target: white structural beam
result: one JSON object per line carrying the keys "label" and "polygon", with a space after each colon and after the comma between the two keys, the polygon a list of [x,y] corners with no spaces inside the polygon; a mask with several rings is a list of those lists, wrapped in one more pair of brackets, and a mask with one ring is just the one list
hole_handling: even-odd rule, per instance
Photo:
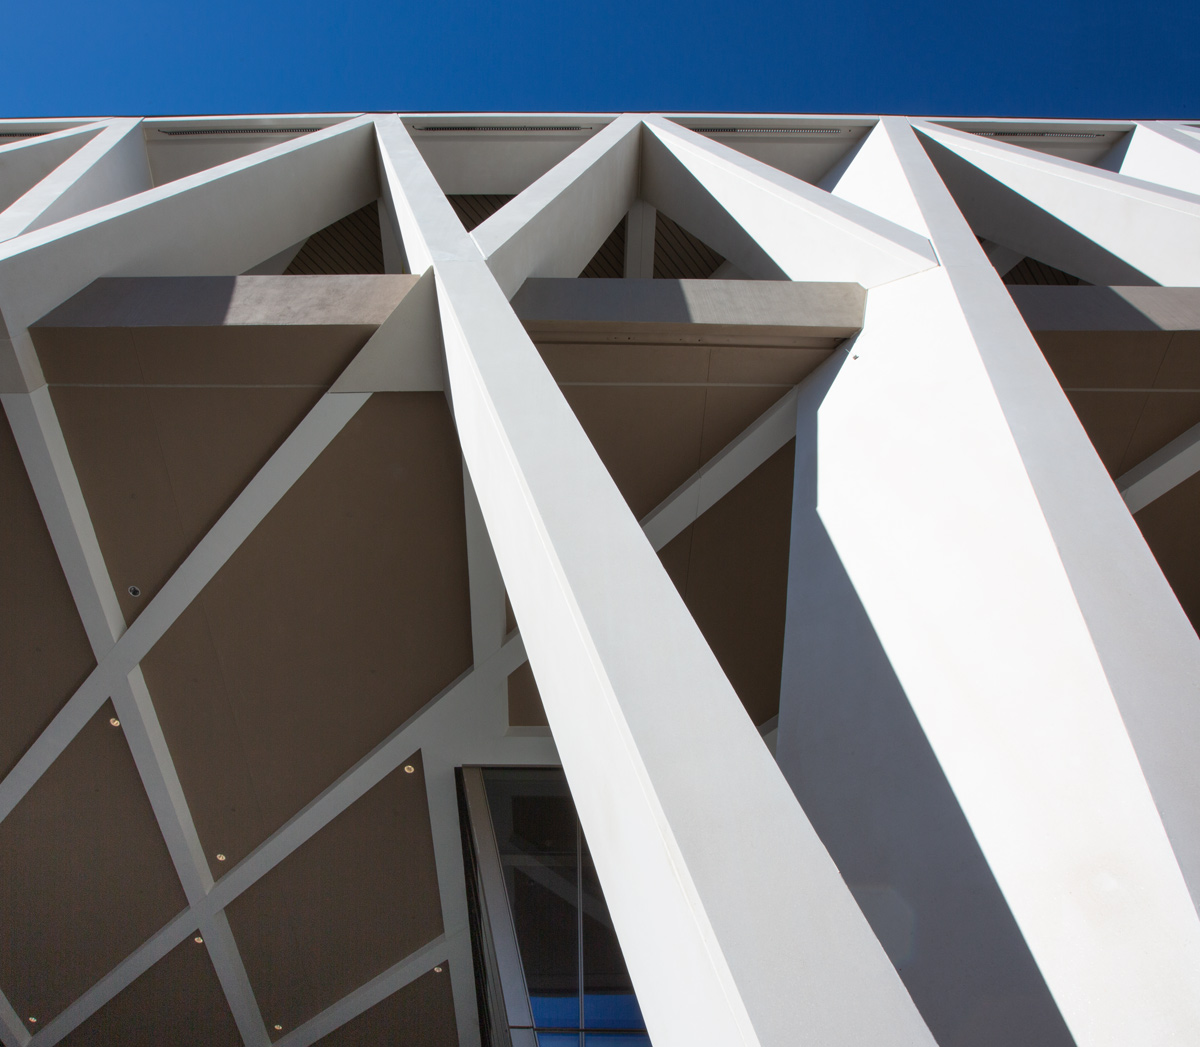
{"label": "white structural beam", "polygon": [[[1190,1044],[1200,1020],[1200,925],[1179,866],[1195,875],[1198,781],[1193,752],[1200,725],[1194,695],[1200,646],[1183,617],[1017,310],[906,122],[885,118],[884,127],[945,267],[872,290],[855,349],[816,411],[817,502],[820,518],[1074,1038],[1081,1047],[1142,1042]],[[785,706],[780,715],[779,755],[786,761],[789,743]],[[872,512],[861,511],[864,491],[870,491]]]}
{"label": "white structural beam", "polygon": [[1157,123],[1139,123],[1100,165],[1128,177],[1165,186],[1200,197],[1200,143],[1169,125]]}
{"label": "white structural beam", "polygon": [[642,200],[636,200],[630,209],[626,219],[625,251],[623,273],[626,278],[652,279],[654,273],[654,262],[656,219],[657,210]]}
{"label": "white structural beam", "polygon": [[379,117],[382,176],[409,258],[432,259],[438,281],[450,394],[463,450],[597,868],[652,1037],[657,1044],[791,1044],[798,1033],[826,1044],[933,1044],[928,1031],[671,583],[474,244],[446,219],[450,208],[397,117]]}
{"label": "white structural beam", "polygon": [[528,276],[576,277],[634,203],[637,193],[640,150],[640,118],[628,114],[613,121],[487,219],[471,235],[506,296],[511,298]]}
{"label": "white structural beam", "polygon": [[363,116],[104,206],[0,244],[0,311],[5,329],[0,332],[0,392],[24,392],[44,383],[27,327],[101,275],[235,275],[378,197],[370,118]]}
{"label": "white structural beam", "polygon": [[797,389],[789,391],[659,505],[642,519],[641,526],[655,551],[661,549],[783,447],[795,436]]}
{"label": "white structural beam", "polygon": [[1131,513],[1135,513],[1200,471],[1200,424],[1194,426],[1118,478],[1117,485]]}
{"label": "white structural beam", "polygon": [[[663,118],[646,117],[647,132],[677,160],[791,280],[857,282],[868,288],[937,266],[937,260],[929,241],[922,235],[876,213],[868,211]],[[735,253],[729,255],[736,264],[756,276]],[[710,245],[724,253],[721,242]]]}
{"label": "white structural beam", "polygon": [[105,122],[96,122],[0,145],[0,215],[75,152],[104,129]]}
{"label": "white structural beam", "polygon": [[1200,196],[928,123],[920,123],[917,129],[936,149],[939,163],[979,236],[1023,250],[1034,257],[1096,284],[1156,283],[1169,286],[1197,286],[1200,279]]}
{"label": "white structural beam", "polygon": [[43,227],[150,189],[152,184],[140,119],[121,119],[109,122],[103,130],[65,160],[0,214],[0,241]]}

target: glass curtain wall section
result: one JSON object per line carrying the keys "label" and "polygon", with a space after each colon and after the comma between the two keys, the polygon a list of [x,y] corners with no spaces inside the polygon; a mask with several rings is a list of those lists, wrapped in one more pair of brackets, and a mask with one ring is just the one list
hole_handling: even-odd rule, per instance
{"label": "glass curtain wall section", "polygon": [[460,780],[477,981],[485,1040],[494,1047],[649,1047],[650,1043],[588,848],[561,769],[462,769]]}

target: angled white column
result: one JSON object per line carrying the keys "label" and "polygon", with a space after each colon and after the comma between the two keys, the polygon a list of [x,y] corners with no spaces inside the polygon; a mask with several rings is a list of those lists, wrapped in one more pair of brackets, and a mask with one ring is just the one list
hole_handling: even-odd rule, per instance
{"label": "angled white column", "polygon": [[23,392],[44,383],[27,326],[101,275],[234,275],[377,198],[378,190],[369,118],[362,116],[70,218],[47,229],[33,231],[0,244],[0,392]]}
{"label": "angled white column", "polygon": [[1131,513],[1135,513],[1200,471],[1200,423],[1188,430],[1117,479],[1117,485]]}
{"label": "angled white column", "polygon": [[5,240],[150,189],[152,185],[140,119],[122,119],[112,121],[98,134],[13,203],[0,216],[0,240]]}
{"label": "angled white column", "polygon": [[640,119],[627,114],[612,122],[482,223],[471,235],[505,294],[511,298],[528,276],[575,277],[580,273],[633,203],[637,192],[640,148]]}
{"label": "angled white column", "polygon": [[6,144],[0,146],[0,214],[49,174],[75,152],[104,129],[106,122],[90,122],[76,127]]}
{"label": "angled white column", "polygon": [[446,217],[450,209],[398,119],[380,117],[379,132],[386,196],[391,195],[408,256],[433,260],[441,303],[450,392],[463,450],[580,815],[649,1028],[655,1044],[793,1044],[798,1034],[826,1044],[926,1044],[933,1041],[655,555],[476,248]]}
{"label": "angled white column", "polygon": [[1156,283],[1169,286],[1197,286],[1200,279],[1200,196],[928,123],[921,123],[918,130],[932,144],[938,159],[978,235],[1021,250],[1043,261],[1096,284]]}
{"label": "angled white column", "polygon": [[641,200],[637,200],[630,209],[626,219],[626,229],[624,267],[623,274],[625,278],[653,278],[656,219],[656,211],[652,206]]}
{"label": "angled white column", "polygon": [[[816,413],[817,507],[824,527],[1077,1044],[1191,1043],[1200,1020],[1200,925],[1180,869],[1196,871],[1197,797],[1195,684],[1200,646],[1164,582],[1011,299],[905,121],[884,119],[884,128],[945,267],[870,291],[864,329]],[[781,711],[780,752],[785,753],[785,714]]]}
{"label": "angled white column", "polygon": [[[850,281],[870,288],[935,266],[938,262],[926,237],[874,212],[868,211],[663,118],[650,116],[646,121],[647,132],[684,167],[740,227],[744,229],[789,279],[805,281]],[[763,275],[747,267],[736,253],[726,255],[752,275]],[[710,245],[725,254],[724,244],[713,240]]]}

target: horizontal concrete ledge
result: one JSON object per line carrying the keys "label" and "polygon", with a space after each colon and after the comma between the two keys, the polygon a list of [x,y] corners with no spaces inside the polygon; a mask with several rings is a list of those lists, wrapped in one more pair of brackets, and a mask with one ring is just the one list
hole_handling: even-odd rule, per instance
{"label": "horizontal concrete ledge", "polygon": [[862,327],[867,292],[859,284],[732,280],[604,279],[571,279],[529,278],[511,301],[515,311],[535,340],[573,340],[583,333],[635,335],[644,326],[644,335],[673,335],[672,340],[755,342],[764,340],[811,344],[811,340],[841,339],[857,333]]}
{"label": "horizontal concrete ledge", "polygon": [[38,321],[33,328],[124,327],[299,326],[380,325],[417,281],[416,275],[354,275],[236,276],[100,278]]}
{"label": "horizontal concrete ledge", "polygon": [[1029,329],[1034,332],[1057,331],[1157,331],[1200,330],[1200,287],[1122,286],[1049,286],[1009,285],[1009,290]]}

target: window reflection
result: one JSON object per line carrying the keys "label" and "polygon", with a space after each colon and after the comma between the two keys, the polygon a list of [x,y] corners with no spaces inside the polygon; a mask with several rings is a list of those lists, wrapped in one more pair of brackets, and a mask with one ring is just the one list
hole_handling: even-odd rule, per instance
{"label": "window reflection", "polygon": [[[522,1020],[504,1019],[516,1044],[519,1030],[532,1022],[538,1047],[649,1047],[650,1043],[592,860],[562,772],[556,769],[483,769],[481,773],[510,920],[498,933],[514,933],[531,1017]],[[467,810],[472,819],[480,816],[468,801]],[[489,917],[495,933],[497,921],[494,911]],[[510,1000],[511,984],[503,994]]]}

